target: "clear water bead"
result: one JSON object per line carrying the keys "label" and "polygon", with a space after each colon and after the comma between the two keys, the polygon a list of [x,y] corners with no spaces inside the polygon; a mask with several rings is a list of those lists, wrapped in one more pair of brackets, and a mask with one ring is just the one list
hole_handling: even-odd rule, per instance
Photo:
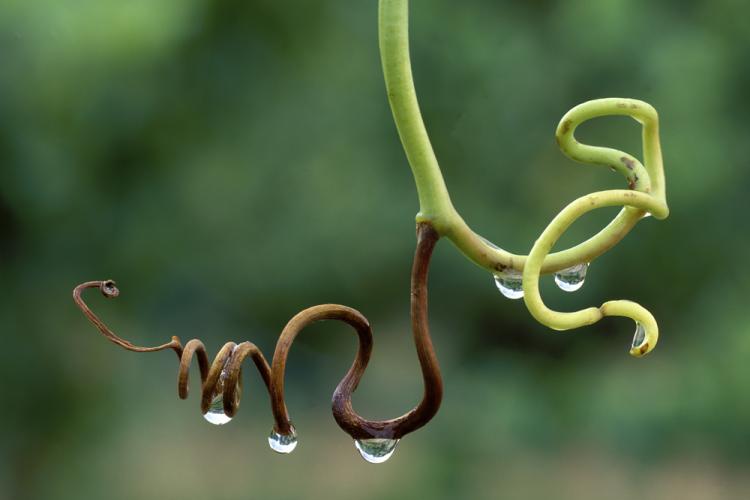
{"label": "clear water bead", "polygon": [[382,463],[386,461],[392,456],[399,441],[398,439],[376,438],[371,439],[363,439],[355,441],[355,446],[365,460],[371,463]]}
{"label": "clear water bead", "polygon": [[223,404],[223,395],[220,393],[214,393],[214,396],[208,410],[208,412],[203,415],[207,421],[215,425],[223,425],[231,421],[233,419],[225,414]]}
{"label": "clear water bead", "polygon": [[[223,396],[225,380],[228,376],[226,369],[227,366],[232,359],[230,355],[227,359],[221,372],[218,380],[214,389],[212,400],[208,410],[203,416],[207,421],[215,425],[224,425],[233,419],[224,413],[224,400]],[[235,404],[239,404],[240,390],[239,383],[236,387],[233,395],[235,399]],[[237,348],[235,345],[232,355]]]}
{"label": "clear water bead", "polygon": [[505,272],[496,274],[494,275],[495,283],[499,291],[506,297],[510,299],[518,299],[523,297],[522,274],[514,270],[510,270]]}
{"label": "clear water bead", "polygon": [[297,435],[294,427],[290,426],[290,434],[283,434],[276,432],[275,427],[268,438],[268,442],[271,449],[279,453],[286,454],[290,453],[297,447]]}
{"label": "clear water bead", "polygon": [[574,292],[578,290],[583,286],[589,265],[588,263],[581,263],[555,273],[555,282],[560,289],[567,292]]}
{"label": "clear water bead", "polygon": [[645,340],[645,330],[644,326],[640,323],[636,321],[636,330],[633,339],[632,348],[638,348],[643,344]]}

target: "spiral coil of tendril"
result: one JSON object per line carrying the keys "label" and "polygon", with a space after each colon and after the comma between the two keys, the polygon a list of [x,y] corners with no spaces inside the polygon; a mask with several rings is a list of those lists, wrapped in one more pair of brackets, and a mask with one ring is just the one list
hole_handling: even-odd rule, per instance
{"label": "spiral coil of tendril", "polygon": [[258,347],[250,342],[224,344],[210,364],[205,345],[198,339],[190,340],[183,346],[178,337],[172,337],[170,342],[154,347],[139,347],[116,335],[88,306],[82,299],[82,292],[89,288],[98,288],[106,298],[116,298],[120,292],[112,280],[86,282],[79,285],[73,291],[74,301],[85,315],[108,340],[130,351],[137,352],[153,352],[172,349],[179,357],[178,392],[180,399],[187,399],[189,371],[193,358],[197,361],[201,378],[201,411],[211,423],[222,424],[228,422],[237,412],[239,406],[243,363],[249,356],[257,369],[268,391],[275,424],[268,442],[274,450],[284,453],[292,451],[296,445],[296,431],[292,425],[284,399],[284,377],[286,362],[292,343],[300,332],[311,323],[326,320],[338,320],[350,325],[358,335],[359,345],[353,364],[334,391],[332,405],[333,415],[338,425],[354,439],[362,455],[371,462],[382,462],[391,455],[399,438],[423,426],[433,418],[440,406],[443,387],[439,366],[429,333],[427,310],[427,278],[430,259],[439,236],[428,224],[419,224],[417,231],[418,240],[411,277],[411,313],[413,336],[423,376],[424,392],[421,402],[408,413],[392,420],[372,421],[362,417],[353,409],[352,397],[365,371],[372,352],[372,330],[366,318],[356,310],[342,305],[324,304],[305,309],[293,317],[282,330],[270,365]]}
{"label": "spiral coil of tendril", "polygon": [[[539,279],[544,261],[556,242],[575,220],[593,209],[611,206],[624,206],[621,212],[594,239],[601,235],[612,238],[611,247],[645,216],[652,215],[657,219],[665,219],[669,213],[665,198],[665,186],[658,131],[658,117],[654,108],[645,102],[631,99],[611,98],[590,101],[575,107],[564,116],[557,129],[556,138],[563,153],[575,160],[586,163],[607,166],[622,174],[627,180],[629,189],[600,191],[578,198],[563,209],[548,225],[534,244],[527,258],[522,274],[524,299],[529,311],[538,321],[555,330],[566,330],[594,323],[607,316],[622,316],[634,319],[637,325],[630,353],[639,357],[651,351],[658,341],[658,326],[652,314],[638,303],[625,300],[608,301],[597,308],[593,307],[573,312],[560,312],[549,309],[542,300],[539,290]],[[645,166],[636,158],[619,150],[582,144],[575,139],[574,131],[582,123],[590,119],[608,115],[630,116],[643,126],[642,140]]]}

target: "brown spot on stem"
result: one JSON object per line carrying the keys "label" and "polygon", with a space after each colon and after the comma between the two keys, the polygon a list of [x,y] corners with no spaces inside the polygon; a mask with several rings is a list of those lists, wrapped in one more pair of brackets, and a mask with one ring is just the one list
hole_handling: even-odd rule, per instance
{"label": "brown spot on stem", "polygon": [[620,160],[629,170],[633,170],[635,165],[635,161],[632,159],[627,157],[627,156],[621,156]]}
{"label": "brown spot on stem", "polygon": [[564,121],[561,128],[561,132],[562,134],[566,134],[570,129],[572,124],[572,120],[569,119]]}

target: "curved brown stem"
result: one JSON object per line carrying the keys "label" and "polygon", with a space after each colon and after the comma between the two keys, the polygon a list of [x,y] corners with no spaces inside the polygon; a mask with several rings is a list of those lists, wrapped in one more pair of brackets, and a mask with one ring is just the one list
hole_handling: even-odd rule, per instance
{"label": "curved brown stem", "polygon": [[116,298],[120,292],[113,280],[106,280],[102,281],[91,281],[83,283],[75,287],[73,291],[73,295],[74,301],[88,319],[108,340],[128,350],[135,352],[154,352],[172,348],[180,358],[182,351],[182,347],[178,337],[173,336],[171,341],[165,344],[154,347],[139,347],[126,340],[118,336],[95,314],[91,310],[85,303],[82,298],[82,291],[88,288],[98,288],[103,295],[107,298]]}
{"label": "curved brown stem", "polygon": [[210,365],[204,344],[199,339],[193,339],[187,342],[184,347],[175,335],[169,343],[153,347],[145,347],[137,346],[115,334],[87,305],[82,298],[82,291],[88,288],[98,288],[106,298],[116,298],[120,293],[113,280],[91,281],[78,285],[73,292],[74,301],[85,315],[108,340],[130,351],[137,352],[154,352],[172,348],[175,351],[180,361],[178,373],[178,394],[181,399],[186,399],[188,395],[189,366],[194,356],[197,360],[201,377],[201,412],[206,414],[218,389],[222,388],[224,411],[230,418],[235,415],[240,401],[236,395],[241,385],[241,364],[248,356],[253,360],[270,394],[270,370],[269,365],[262,353],[255,345],[249,342],[238,344],[229,341],[222,347]]}
{"label": "curved brown stem", "polygon": [[249,356],[256,366],[270,395],[271,395],[271,378],[269,365],[260,349],[253,343],[246,341],[236,345],[231,356],[224,369],[227,375],[224,385],[223,400],[225,414],[232,418],[235,415],[239,404],[239,399],[232,396],[239,393],[237,392],[241,385],[241,369],[243,361]]}
{"label": "curved brown stem", "polygon": [[371,421],[363,418],[354,411],[351,398],[364,373],[372,351],[372,332],[367,319],[356,310],[344,306],[329,304],[316,306],[302,311],[292,318],[283,330],[276,346],[271,369],[271,398],[276,431],[282,434],[289,434],[292,428],[284,399],[284,375],[286,362],[292,343],[301,330],[313,322],[329,319],[336,319],[347,323],[355,329],[359,338],[359,347],[353,364],[334,392],[332,405],[334,418],[342,429],[355,439],[382,438],[398,439],[428,423],[436,414],[441,403],[443,390],[441,374],[430,336],[428,324],[427,281],[430,258],[439,235],[429,224],[418,224],[417,229],[417,244],[411,276],[411,318],[413,334],[424,382],[424,392],[422,400],[414,409],[395,419],[380,421]]}
{"label": "curved brown stem", "polygon": [[113,280],[85,282],[72,291],[75,302],[85,315],[108,340],[128,350],[136,352],[153,352],[173,348],[180,361],[178,376],[178,394],[181,399],[187,398],[189,370],[192,359],[196,356],[201,378],[201,410],[205,415],[218,391],[222,394],[225,415],[232,417],[236,414],[239,404],[242,364],[248,356],[253,360],[268,390],[275,422],[275,431],[281,434],[291,434],[291,425],[284,399],[284,376],[287,357],[294,339],[307,326],[313,322],[332,319],[345,322],[354,328],[359,338],[358,350],[352,366],[334,391],[332,404],[334,417],[339,426],[355,439],[382,438],[397,439],[423,426],[435,416],[441,403],[443,388],[440,370],[429,333],[427,299],[427,281],[430,259],[439,235],[428,223],[417,225],[417,245],[411,275],[411,319],[413,335],[424,382],[424,392],[421,402],[409,412],[391,420],[375,421],[365,420],[353,410],[352,397],[365,371],[372,352],[373,341],[371,328],[366,318],[356,310],[342,305],[326,304],[308,308],[294,316],[284,328],[277,343],[271,368],[259,348],[249,342],[240,343],[228,342],[219,351],[210,366],[204,344],[198,339],[189,340],[184,347],[176,336],[168,343],[153,347],[137,346],[115,334],[82,300],[82,291],[88,288],[98,288],[106,298],[114,298],[120,294]]}

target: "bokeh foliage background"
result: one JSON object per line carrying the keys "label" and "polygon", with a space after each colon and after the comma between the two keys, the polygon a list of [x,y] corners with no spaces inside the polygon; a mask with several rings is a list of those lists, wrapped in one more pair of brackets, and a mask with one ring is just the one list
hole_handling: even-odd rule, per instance
{"label": "bokeh foliage background", "polygon": [[[415,189],[388,110],[377,53],[376,1],[174,0],[1,0],[0,5],[0,371],[4,410],[0,414],[0,497],[11,499],[453,498],[572,499],[724,499],[750,496],[750,283],[747,266],[750,165],[750,4],[739,0],[412,1],[412,53],[422,109],[455,204],[473,228],[509,250],[524,253],[559,208],[586,192],[625,185],[614,173],[568,161],[555,149],[554,128],[566,109],[591,98],[618,96],[645,99],[659,110],[671,217],[666,221],[644,220],[621,244],[592,264],[587,285],[567,296],[545,281],[545,297],[555,308],[579,308],[617,297],[639,301],[654,312],[663,334],[654,354],[640,361],[627,356],[633,325],[617,319],[558,335],[533,322],[522,303],[501,298],[488,274],[466,261],[447,241],[439,244],[431,275],[431,320],[447,388],[442,411],[430,426],[404,440],[388,464],[365,464],[329,415],[329,395],[354,356],[355,337],[339,325],[318,325],[300,337],[289,360],[288,401],[301,441],[292,456],[277,456],[264,444],[272,419],[258,376],[246,369],[242,410],[231,424],[215,429],[200,418],[195,379],[187,402],[177,400],[173,354],[133,355],[101,339],[73,305],[69,291],[80,281],[113,277],[123,290],[116,303],[90,293],[90,304],[125,337],[139,344],[158,344],[174,335],[202,338],[213,354],[225,340],[252,340],[270,356],[279,331],[294,312],[316,303],[339,302],[361,309],[375,326],[376,346],[372,363],[354,401],[362,414],[379,418],[396,416],[415,403],[422,390],[408,325],[408,276],[414,244]],[[612,118],[590,122],[580,129],[582,139],[640,154],[639,129],[633,121]],[[576,243],[605,224],[615,211],[592,215],[573,228],[564,243]]]}

